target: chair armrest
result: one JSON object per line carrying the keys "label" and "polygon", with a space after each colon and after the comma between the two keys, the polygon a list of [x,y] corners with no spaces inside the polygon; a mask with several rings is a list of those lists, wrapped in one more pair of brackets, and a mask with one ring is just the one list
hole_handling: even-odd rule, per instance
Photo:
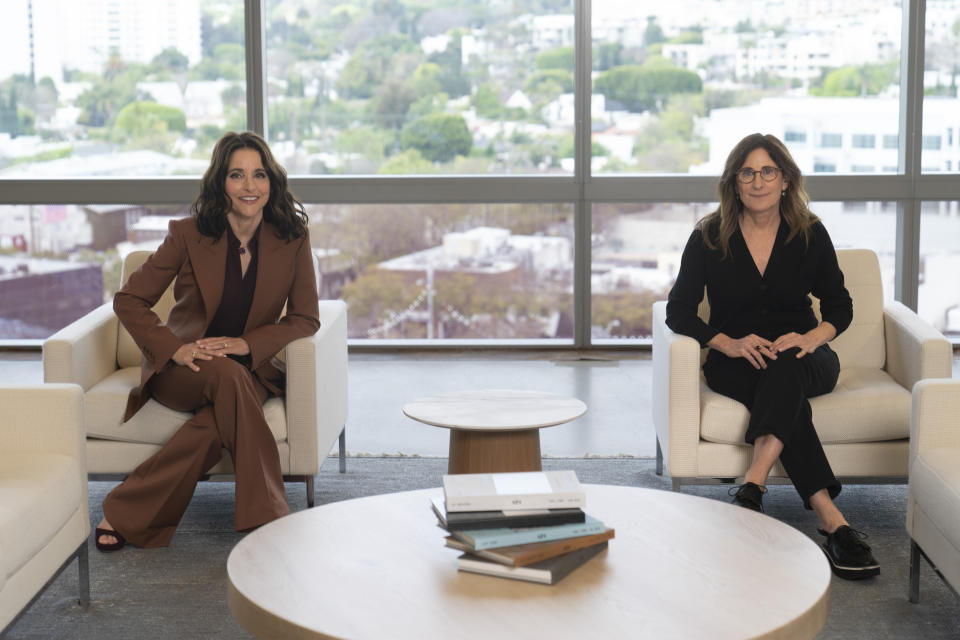
{"label": "chair armrest", "polygon": [[86,449],[83,410],[83,391],[80,386],[73,384],[45,384],[41,385],[0,385],[0,412],[3,416],[0,431],[0,450],[7,454],[14,453],[34,453],[41,452],[61,454],[80,459],[85,470]]}
{"label": "chair armrest", "polygon": [[886,350],[885,369],[904,388],[911,389],[919,380],[929,378],[950,378],[952,374],[952,347],[943,335],[902,303],[893,302],[884,306],[884,334]]}
{"label": "chair armrest", "polygon": [[911,463],[917,454],[927,450],[939,448],[951,448],[960,449],[960,381],[944,378],[933,378],[920,381],[913,387],[910,432],[910,459]]}
{"label": "chair armrest", "polygon": [[654,425],[667,465],[668,474],[673,477],[691,477],[697,475],[697,448],[699,444],[701,347],[695,339],[677,334],[668,328],[665,322],[666,312],[666,302],[660,301],[653,304],[653,370],[652,401]]}
{"label": "chair armrest", "polygon": [[50,383],[70,383],[79,384],[85,391],[117,369],[117,348],[118,320],[112,309],[112,301],[104,304],[60,330],[43,342],[43,356],[44,381]]}
{"label": "chair armrest", "polygon": [[307,470],[318,471],[346,422],[348,406],[347,336],[347,309],[344,301],[320,301],[320,329],[312,336],[296,340],[287,345],[285,352],[287,368],[286,397],[286,415],[291,468],[303,472]]}

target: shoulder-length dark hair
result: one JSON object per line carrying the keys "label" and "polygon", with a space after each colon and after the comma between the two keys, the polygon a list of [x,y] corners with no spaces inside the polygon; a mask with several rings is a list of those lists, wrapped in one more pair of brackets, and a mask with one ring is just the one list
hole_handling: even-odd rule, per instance
{"label": "shoulder-length dark hair", "polygon": [[214,148],[210,164],[202,179],[200,193],[191,205],[191,213],[195,218],[200,234],[218,239],[224,232],[227,224],[226,215],[230,209],[230,202],[225,187],[230,159],[233,153],[239,149],[249,148],[257,151],[269,179],[270,189],[269,199],[263,210],[263,218],[275,227],[278,238],[298,238],[305,233],[308,217],[301,202],[297,200],[289,190],[286,172],[274,158],[265,140],[257,134],[248,131],[243,133],[228,132],[219,139]]}
{"label": "shoulder-length dark hair", "polygon": [[719,207],[697,223],[706,244],[711,249],[720,249],[724,258],[729,254],[729,240],[738,228],[740,215],[744,209],[737,193],[737,175],[750,153],[759,148],[763,148],[779,168],[788,185],[780,201],[780,215],[788,226],[787,243],[799,233],[808,244],[810,229],[820,219],[809,210],[809,198],[804,189],[802,173],[784,144],[775,135],[755,133],[744,137],[729,154],[718,185]]}

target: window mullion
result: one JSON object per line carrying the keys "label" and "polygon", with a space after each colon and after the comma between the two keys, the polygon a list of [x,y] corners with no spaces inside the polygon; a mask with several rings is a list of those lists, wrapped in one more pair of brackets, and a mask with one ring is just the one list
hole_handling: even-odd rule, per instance
{"label": "window mullion", "polygon": [[917,188],[917,182],[921,172],[921,149],[925,31],[925,2],[921,0],[909,0],[903,4],[903,24],[901,49],[900,145],[900,166],[908,181],[909,195],[898,208],[896,234],[895,298],[915,311],[918,303],[919,269],[920,205]]}
{"label": "window mullion", "polygon": [[268,135],[266,114],[267,100],[265,76],[266,70],[264,8],[265,0],[245,0],[245,31],[247,122],[247,129],[257,133],[266,139]]}

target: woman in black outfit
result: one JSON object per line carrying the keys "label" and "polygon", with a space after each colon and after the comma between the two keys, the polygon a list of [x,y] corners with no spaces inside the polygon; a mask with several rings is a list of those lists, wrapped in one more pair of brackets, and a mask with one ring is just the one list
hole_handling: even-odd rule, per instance
{"label": "woman in black outfit", "polygon": [[[729,154],[719,185],[720,207],[698,223],[685,248],[678,277],[668,299],[666,323],[674,332],[696,338],[702,346],[710,347],[703,370],[709,388],[743,403],[751,413],[745,440],[754,446],[752,463],[732,502],[760,512],[766,479],[775,461],[779,458],[807,508],[815,511],[826,539],[822,546],[836,575],[846,578],[863,578],[879,574],[879,567],[861,533],[852,529],[832,501],[842,490],[828,463],[814,426],[808,398],[832,391],[839,374],[839,359],[827,343],[847,328],[852,319],[852,303],[830,237],[818,217],[810,211],[800,171],[782,142],[772,135],[749,134]],[[710,306],[709,323],[702,322],[696,314],[705,286]],[[821,322],[815,318],[809,293],[820,299]]]}

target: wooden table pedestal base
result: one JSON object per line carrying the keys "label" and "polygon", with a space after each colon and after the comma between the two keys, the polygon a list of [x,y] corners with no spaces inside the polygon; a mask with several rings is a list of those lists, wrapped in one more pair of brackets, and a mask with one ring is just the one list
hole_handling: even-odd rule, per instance
{"label": "wooden table pedestal base", "polygon": [[531,429],[512,431],[473,431],[453,428],[450,432],[448,474],[538,471],[542,470],[539,429]]}

